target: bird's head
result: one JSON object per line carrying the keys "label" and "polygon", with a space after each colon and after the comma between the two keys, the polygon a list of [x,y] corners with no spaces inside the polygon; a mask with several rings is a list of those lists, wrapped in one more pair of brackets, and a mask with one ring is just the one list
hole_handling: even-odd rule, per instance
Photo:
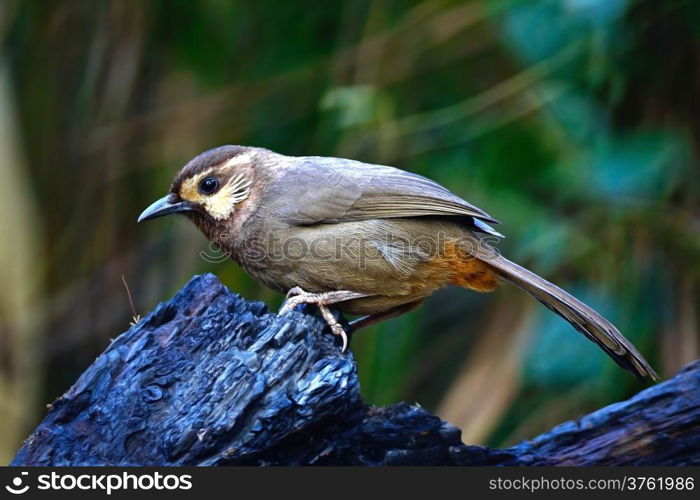
{"label": "bird's head", "polygon": [[152,204],[141,213],[138,222],[176,213],[184,214],[209,236],[212,229],[226,226],[233,217],[237,209],[249,198],[254,187],[255,177],[255,160],[262,150],[255,148],[236,146],[223,146],[203,153],[194,158],[183,167],[174,178],[169,193]]}

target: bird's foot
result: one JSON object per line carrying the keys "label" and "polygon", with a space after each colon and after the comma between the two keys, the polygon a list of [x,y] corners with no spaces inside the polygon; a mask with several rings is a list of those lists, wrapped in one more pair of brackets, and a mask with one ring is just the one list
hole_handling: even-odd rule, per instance
{"label": "bird's foot", "polygon": [[287,313],[302,304],[313,304],[317,306],[322,316],[330,328],[333,334],[341,337],[343,343],[342,352],[346,351],[348,343],[348,337],[343,327],[335,317],[328,307],[333,304],[367,296],[358,292],[344,291],[335,291],[315,293],[307,292],[300,287],[293,287],[287,294],[286,299],[279,311],[280,315]]}

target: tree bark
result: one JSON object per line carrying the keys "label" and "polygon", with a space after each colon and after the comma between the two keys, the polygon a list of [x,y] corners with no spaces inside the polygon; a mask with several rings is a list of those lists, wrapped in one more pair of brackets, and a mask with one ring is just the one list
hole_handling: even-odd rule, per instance
{"label": "tree bark", "polygon": [[627,401],[616,403],[575,421],[565,423],[536,438],[504,450],[462,444],[460,430],[419,407],[401,403],[381,409],[367,405],[361,399],[355,362],[351,353],[341,353],[336,340],[316,317],[298,312],[282,317],[269,313],[262,303],[250,302],[229,291],[212,275],[194,277],[173,299],[159,306],[130,330],[118,337],[63,396],[50,405],[49,413],[19,451],[11,465],[523,465],[700,465],[700,362],[694,362],[670,380],[648,388]]}

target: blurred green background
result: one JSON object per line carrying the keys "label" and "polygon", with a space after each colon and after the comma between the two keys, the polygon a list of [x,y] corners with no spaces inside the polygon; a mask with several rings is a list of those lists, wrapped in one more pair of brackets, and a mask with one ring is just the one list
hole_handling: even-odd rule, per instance
{"label": "blurred green background", "polygon": [[[289,155],[330,155],[392,165],[429,176],[503,221],[501,252],[580,296],[613,320],[665,377],[699,355],[698,318],[700,262],[699,154],[700,138],[700,2],[689,0],[328,1],[0,1],[0,420],[0,461],[5,464],[54,399],[62,394],[116,335],[128,328],[132,313],[120,276],[127,279],[139,314],[175,293],[194,273],[213,272],[234,291],[277,307],[282,297],[257,285],[233,263],[208,264],[198,255],[208,244],[190,223],[174,218],[137,226],[140,210],[166,191],[175,172],[196,153],[223,144],[259,145]],[[371,403],[417,402],[464,429],[464,442],[502,446],[533,436],[563,421],[629,396],[644,387],[566,324],[519,290],[507,287],[488,295],[446,288],[417,310],[354,336],[364,395]]]}

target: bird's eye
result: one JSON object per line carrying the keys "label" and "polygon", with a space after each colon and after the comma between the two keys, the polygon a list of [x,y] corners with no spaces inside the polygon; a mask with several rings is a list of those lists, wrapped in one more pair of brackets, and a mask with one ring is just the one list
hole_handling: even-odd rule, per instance
{"label": "bird's eye", "polygon": [[201,181],[199,185],[199,192],[206,195],[210,195],[214,193],[220,188],[220,184],[217,178],[211,177],[207,177]]}

